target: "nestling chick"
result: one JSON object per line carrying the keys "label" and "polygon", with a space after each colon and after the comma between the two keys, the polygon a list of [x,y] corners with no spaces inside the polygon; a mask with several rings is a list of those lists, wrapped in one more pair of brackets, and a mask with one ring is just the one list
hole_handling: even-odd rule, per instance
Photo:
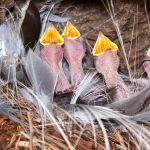
{"label": "nestling chick", "polygon": [[67,61],[68,61],[70,72],[71,80],[71,84],[74,86],[78,85],[82,80],[84,77],[84,72],[82,66],[82,59],[84,58],[85,54],[85,50],[79,39],[80,35],[79,31],[69,22],[67,22],[67,24],[62,34],[62,36],[64,36],[65,43],[64,44],[64,56]]}
{"label": "nestling chick", "polygon": [[144,69],[147,74],[149,80],[150,82],[150,48],[149,46],[146,50],[145,48],[143,59],[143,65]]}
{"label": "nestling chick", "polygon": [[40,43],[44,46],[42,50],[41,51],[41,56],[44,61],[47,62],[54,73],[57,77],[57,82],[55,90],[56,93],[58,94],[66,92],[70,92],[69,91],[71,87],[71,86],[65,75],[63,71],[62,64],[63,55],[63,51],[62,47],[61,47],[64,42],[64,40],[63,38],[58,32],[52,24],[50,24],[48,28],[43,35],[40,40]]}
{"label": "nestling chick", "polygon": [[120,76],[119,75],[117,71],[117,70],[119,66],[119,58],[117,54],[117,52],[118,48],[116,44],[112,42],[105,36],[101,33],[100,33],[97,40],[95,45],[93,49],[93,55],[96,57],[95,64],[97,71],[103,75],[107,86],[108,88],[112,87],[116,87],[117,88],[116,93],[114,96],[114,101],[118,101],[128,97],[132,94],[131,93]]}

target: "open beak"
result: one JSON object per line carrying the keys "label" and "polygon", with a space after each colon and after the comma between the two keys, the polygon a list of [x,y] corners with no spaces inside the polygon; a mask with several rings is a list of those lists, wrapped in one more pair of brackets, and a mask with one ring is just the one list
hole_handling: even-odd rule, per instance
{"label": "open beak", "polygon": [[76,38],[80,37],[80,32],[68,21],[64,30],[62,34],[62,36],[67,37],[69,39],[78,39]]}
{"label": "open beak", "polygon": [[40,40],[40,43],[43,45],[48,45],[53,44],[62,45],[64,43],[64,39],[63,38],[56,29],[53,25],[54,24],[50,24],[48,28],[46,30],[42,36]]}
{"label": "open beak", "polygon": [[118,50],[118,46],[107,38],[108,37],[104,36],[102,32],[100,32],[97,40],[93,49],[93,54],[94,56],[98,56],[102,54],[107,50],[109,49],[109,50],[113,51],[117,51]]}
{"label": "open beak", "polygon": [[150,57],[150,47],[147,52],[147,56]]}

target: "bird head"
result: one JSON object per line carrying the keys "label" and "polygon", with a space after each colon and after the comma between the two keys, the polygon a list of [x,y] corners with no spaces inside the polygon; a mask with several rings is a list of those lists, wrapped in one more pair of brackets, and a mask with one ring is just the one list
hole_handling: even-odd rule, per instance
{"label": "bird head", "polygon": [[148,47],[144,50],[143,61],[142,62],[144,69],[148,76],[148,77],[150,81],[150,47]]}
{"label": "bird head", "polygon": [[104,54],[107,50],[116,51],[118,50],[118,46],[107,38],[101,31],[98,36],[97,40],[93,49],[93,54],[94,56],[98,56]]}
{"label": "bird head", "polygon": [[150,48],[148,48],[147,52],[147,56],[150,57]]}
{"label": "bird head", "polygon": [[145,60],[150,59],[150,47],[149,47],[144,50],[144,54],[143,61],[147,61]]}
{"label": "bird head", "polygon": [[55,44],[59,45],[63,45],[64,41],[63,37],[62,37],[53,25],[54,24],[50,24],[48,28],[46,30],[42,36],[40,40],[40,43],[45,46],[46,45]]}
{"label": "bird head", "polygon": [[62,34],[63,37],[70,39],[76,39],[80,37],[80,32],[75,28],[77,27],[75,27],[68,21]]}

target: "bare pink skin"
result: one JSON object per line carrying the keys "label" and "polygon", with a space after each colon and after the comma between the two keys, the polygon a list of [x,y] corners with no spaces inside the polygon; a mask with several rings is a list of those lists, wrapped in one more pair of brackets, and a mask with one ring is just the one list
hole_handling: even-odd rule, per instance
{"label": "bare pink skin", "polygon": [[147,60],[149,60],[149,61],[147,61],[146,60],[143,64],[144,69],[147,74],[149,80],[150,82],[150,64],[150,58],[147,58]]}
{"label": "bare pink skin", "polygon": [[69,65],[71,80],[71,84],[74,86],[78,85],[82,80],[84,77],[84,72],[82,66],[82,59],[84,58],[85,54],[85,49],[84,49],[82,44],[80,43],[79,39],[69,39],[65,38],[64,51],[64,56],[67,61],[68,61]]}
{"label": "bare pink skin", "polygon": [[56,75],[58,78],[57,77],[57,82],[55,90],[56,94],[58,92],[62,92],[70,88],[71,88],[71,86],[64,73],[62,67],[63,51],[62,47],[58,45],[54,44],[50,44],[52,45],[44,46],[44,47],[41,51],[41,56],[44,61],[47,62],[52,70]]}
{"label": "bare pink skin", "polygon": [[117,54],[117,51],[112,51],[108,50],[106,51],[105,52],[105,53],[96,57],[96,68],[99,73],[103,74],[106,84],[108,88],[112,87],[116,87],[117,88],[116,93],[114,96],[114,101],[117,101],[122,100],[129,97],[132,93],[130,91],[124,83],[124,82],[120,76],[119,75],[117,71],[117,70],[119,66],[119,58]]}

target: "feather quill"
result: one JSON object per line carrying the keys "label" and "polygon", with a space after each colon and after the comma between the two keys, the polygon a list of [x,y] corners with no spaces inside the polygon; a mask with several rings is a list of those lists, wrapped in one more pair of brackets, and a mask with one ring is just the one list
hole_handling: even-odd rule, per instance
{"label": "feather quill", "polygon": [[[90,123],[93,127],[95,130],[95,126],[93,120],[96,120],[97,122],[97,123],[102,131],[102,133],[104,137],[105,143],[105,147],[107,150],[110,149],[110,145],[109,145],[107,133],[105,128],[104,127],[103,119],[108,120],[108,121],[114,130],[116,130],[109,120],[109,119],[113,120],[118,123],[129,131],[130,137],[135,144],[140,148],[138,149],[147,149],[150,145],[148,142],[149,137],[150,133],[147,129],[143,127],[141,130],[141,126],[135,123],[131,118],[120,113],[111,109],[105,107],[97,106],[83,105],[79,104],[77,105],[67,105],[65,108],[65,109],[71,116],[79,118],[87,123]],[[94,139],[96,145],[97,144],[95,140]],[[94,130],[93,133],[94,134],[95,134]],[[138,143],[143,143],[141,144]],[[139,133],[140,131],[140,135]]]}
{"label": "feather quill", "polygon": [[73,96],[72,96],[70,104],[76,104],[77,100],[79,99],[85,103],[89,103],[95,101],[95,103],[98,98],[99,98],[99,102],[100,101],[102,100],[98,97],[104,97],[102,93],[103,92],[105,87],[104,82],[102,82],[97,74],[96,70],[95,72],[90,72],[92,73],[87,72],[87,73],[81,82],[76,88],[74,91]]}
{"label": "feather quill", "polygon": [[29,50],[26,57],[24,58],[23,63],[25,66],[26,71],[29,79],[32,84],[33,87],[35,91],[35,93],[41,92],[41,91],[45,93],[45,95],[49,96],[52,101],[53,101],[53,96],[56,83],[56,77],[53,73],[48,65],[40,59],[40,57],[30,49]]}
{"label": "feather quill", "polygon": [[1,25],[0,26],[0,57],[3,56],[12,56],[16,58],[22,53],[24,53],[24,47],[21,40],[19,33],[19,31],[17,31],[14,25],[10,24],[3,24]]}
{"label": "feather quill", "polygon": [[[14,27],[16,26],[11,23],[5,23],[1,25],[0,26],[0,59],[1,63],[0,68],[0,72],[4,75],[5,79],[9,82],[11,81],[13,84],[14,88],[17,88],[16,77],[16,68],[18,65],[18,60],[21,54],[24,54],[24,47],[21,40],[18,29],[17,29]],[[11,33],[11,37],[10,35]]]}
{"label": "feather quill", "polygon": [[49,21],[61,23],[69,21],[71,18],[67,17],[61,17],[53,14],[52,13],[48,19]]}
{"label": "feather quill", "polygon": [[[58,124],[53,113],[52,114],[52,110],[54,106],[51,102],[46,102],[47,100],[47,95],[46,97],[45,93],[42,92],[42,94],[38,93],[39,94],[35,93],[27,87],[21,83],[19,81],[18,83],[22,86],[31,94],[32,94],[35,99],[35,102],[36,106],[40,113],[38,114],[41,115],[42,123],[42,129],[43,135],[42,133],[42,138],[44,141],[44,126],[46,125],[44,125],[47,118],[50,122],[54,123],[54,127],[56,127],[57,128],[59,132],[62,136],[66,142],[68,146],[71,150],[73,150],[73,147],[68,139],[60,125]],[[52,109],[49,109],[49,107],[50,105]]]}
{"label": "feather quill", "polygon": [[150,109],[146,111],[145,109],[145,112],[140,113],[130,118],[133,120],[137,122],[144,123],[150,125]]}
{"label": "feather quill", "polygon": [[141,91],[136,93],[132,96],[128,98],[121,101],[115,102],[108,105],[106,106],[110,108],[124,111],[124,114],[129,115],[133,115],[139,111],[144,103],[147,97],[149,96],[150,92],[150,86],[148,86]]}

